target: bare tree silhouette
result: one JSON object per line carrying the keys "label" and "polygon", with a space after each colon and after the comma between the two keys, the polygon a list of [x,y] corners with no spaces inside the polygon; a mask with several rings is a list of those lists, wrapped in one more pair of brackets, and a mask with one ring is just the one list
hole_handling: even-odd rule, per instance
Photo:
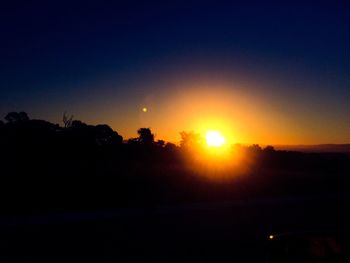
{"label": "bare tree silhouette", "polygon": [[66,113],[65,111],[63,115],[63,120],[64,128],[68,128],[71,127],[73,121],[73,117],[75,116],[71,115],[69,118]]}

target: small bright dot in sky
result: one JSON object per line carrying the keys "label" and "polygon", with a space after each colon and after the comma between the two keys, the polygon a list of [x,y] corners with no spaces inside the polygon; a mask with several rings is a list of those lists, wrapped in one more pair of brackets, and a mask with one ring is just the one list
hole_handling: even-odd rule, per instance
{"label": "small bright dot in sky", "polygon": [[275,237],[273,235],[269,235],[269,239],[273,239]]}
{"label": "small bright dot in sky", "polygon": [[147,112],[149,110],[145,107],[143,107],[142,111],[145,112]]}
{"label": "small bright dot in sky", "polygon": [[225,139],[221,133],[217,131],[208,131],[206,134],[206,141],[208,146],[213,147],[220,147],[225,143]]}

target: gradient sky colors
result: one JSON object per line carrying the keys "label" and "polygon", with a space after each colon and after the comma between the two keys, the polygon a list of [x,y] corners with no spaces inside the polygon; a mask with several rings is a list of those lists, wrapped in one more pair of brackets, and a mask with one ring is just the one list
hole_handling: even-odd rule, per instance
{"label": "gradient sky colors", "polygon": [[32,2],[14,3],[3,6],[0,10],[0,30],[1,34],[0,53],[0,113],[2,117],[9,111],[26,111],[31,117],[60,122],[64,111],[87,123],[107,123],[126,138],[135,136],[138,127],[151,127],[159,138],[176,142],[180,139],[179,132],[192,130],[202,132],[207,129],[219,130],[233,142],[271,144],[350,143],[350,5],[323,1],[279,3],[260,1],[239,4],[228,1],[172,1],[119,3],[98,1],[76,1],[72,3],[61,1]]}

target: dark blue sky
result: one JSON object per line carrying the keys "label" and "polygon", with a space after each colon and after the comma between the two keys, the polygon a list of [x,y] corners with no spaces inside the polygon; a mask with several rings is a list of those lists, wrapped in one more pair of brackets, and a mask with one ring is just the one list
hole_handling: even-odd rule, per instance
{"label": "dark blue sky", "polygon": [[[161,89],[163,93],[172,92],[172,86],[159,84],[169,79],[183,78],[215,78],[234,79],[238,82],[250,83],[247,91],[261,97],[265,102],[278,101],[276,110],[286,110],[286,117],[307,114],[309,120],[319,123],[313,128],[322,126],[318,115],[325,115],[324,124],[339,117],[338,122],[329,124],[342,130],[341,141],[348,140],[344,136],[350,129],[349,107],[350,93],[350,5],[335,1],[293,2],[243,1],[171,1],[147,2],[127,1],[123,5],[115,1],[57,1],[29,2],[2,4],[0,11],[0,31],[1,35],[0,50],[0,113],[3,117],[8,111],[24,110],[34,117],[59,121],[63,111],[68,110],[83,120],[94,122],[100,121],[116,124],[124,121],[110,113],[111,107],[116,106],[120,115],[134,117],[128,106],[135,103],[135,108],[141,105],[149,93],[155,94]],[[291,112],[287,110],[294,107],[301,110]],[[308,121],[299,117],[299,123]],[[329,116],[323,114],[326,108]],[[328,141],[336,141],[332,136]],[[326,133],[322,138],[327,141]]]}

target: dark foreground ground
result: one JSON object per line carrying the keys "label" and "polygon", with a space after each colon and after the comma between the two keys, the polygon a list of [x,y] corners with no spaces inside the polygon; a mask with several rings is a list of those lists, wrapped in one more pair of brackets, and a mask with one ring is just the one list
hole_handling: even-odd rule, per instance
{"label": "dark foreground ground", "polygon": [[281,232],[345,230],[349,227],[350,217],[348,212],[350,196],[338,195],[318,196],[309,197],[292,197],[260,199],[230,202],[185,204],[174,206],[161,206],[150,208],[124,208],[96,212],[58,213],[49,213],[42,215],[1,217],[0,256],[0,262],[264,262],[268,235]]}
{"label": "dark foreground ground", "polygon": [[284,232],[347,230],[349,223],[350,153],[306,153],[287,151],[277,151],[271,146],[262,148],[258,145],[245,146],[239,145],[232,146],[232,155],[227,167],[216,159],[208,158],[193,134],[185,134],[180,147],[163,141],[154,141],[154,136],[149,128],[140,128],[138,137],[127,142],[107,125],[88,125],[78,121],[66,122],[64,127],[41,120],[31,120],[23,113],[10,113],[6,118],[6,123],[0,121],[0,262],[264,262],[268,234]]}

